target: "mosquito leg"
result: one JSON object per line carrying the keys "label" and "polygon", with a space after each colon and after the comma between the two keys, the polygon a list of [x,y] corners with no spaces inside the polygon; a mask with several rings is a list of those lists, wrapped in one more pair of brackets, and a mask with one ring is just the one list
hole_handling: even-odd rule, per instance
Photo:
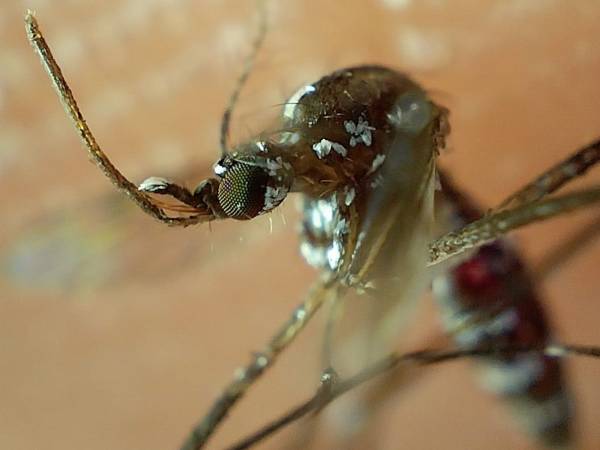
{"label": "mosquito leg", "polygon": [[586,207],[600,202],[600,186],[561,196],[529,203],[510,209],[493,212],[455,232],[448,233],[431,243],[429,247],[429,266],[434,266],[452,257],[490,242],[511,231],[529,224],[551,218],[555,216]]}
{"label": "mosquito leg", "polygon": [[[542,198],[558,189],[573,179],[582,175],[594,165],[600,161],[600,139],[579,150],[563,161],[546,171],[521,189],[507,198],[489,215],[467,226],[458,232],[444,235],[430,246],[430,266],[435,265],[470,248],[477,247],[498,237],[513,229],[566,212],[583,207],[598,201],[596,196],[598,189],[594,188],[586,192],[541,202]],[[470,205],[466,205],[467,210],[461,212],[466,216],[474,220],[475,216]],[[446,249],[451,251],[446,254]],[[455,192],[450,193],[455,196]]]}
{"label": "mosquito leg", "polygon": [[327,316],[324,335],[322,353],[322,365],[324,371],[333,370],[333,356],[334,350],[333,350],[335,335],[336,324],[338,323],[343,313],[344,305],[340,295],[336,295],[329,303],[329,309],[327,312]]}
{"label": "mosquito leg", "polygon": [[[423,366],[415,365],[406,365],[400,369],[386,373],[376,380],[361,397],[360,410],[360,414],[361,420],[353,426],[352,430],[346,438],[339,446],[341,448],[351,448],[353,443],[359,442],[362,444],[366,434],[372,431],[373,422],[377,420],[378,414],[392,401],[396,401],[396,396],[423,381],[424,379],[432,371],[425,371]],[[438,332],[427,337],[422,344],[418,344],[417,348],[445,348],[449,346],[449,338],[445,335]]]}
{"label": "mosquito leg", "polygon": [[236,86],[230,97],[229,102],[223,114],[221,125],[220,142],[222,155],[225,156],[228,152],[228,139],[231,117],[234,108],[237,102],[242,89],[246,82],[254,66],[257,55],[265,40],[267,32],[267,21],[266,0],[259,0],[258,3],[260,21],[259,26],[258,33],[253,43],[252,50],[245,61],[243,70],[237,81]]}
{"label": "mosquito leg", "polygon": [[194,450],[202,448],[233,406],[237,403],[250,387],[276,360],[279,355],[295,339],[321,306],[333,296],[338,295],[338,281],[334,278],[328,277],[319,280],[311,290],[303,303],[296,308],[289,319],[271,339],[264,349],[259,353],[255,354],[249,364],[237,370],[234,379],[224,390],[221,395],[213,404],[208,413],[204,418],[193,430],[181,448],[183,450]]}
{"label": "mosquito leg", "polygon": [[319,390],[309,399],[244,439],[229,447],[228,450],[241,450],[249,448],[267,438],[283,428],[330,403],[338,397],[381,375],[397,369],[401,366],[410,365],[429,365],[452,361],[467,357],[485,357],[519,353],[537,353],[552,357],[563,357],[571,355],[600,358],[600,347],[590,346],[552,344],[539,348],[527,347],[483,348],[448,350],[441,351],[435,350],[426,350],[402,354],[393,353],[371,365],[355,375],[338,381],[333,389]]}
{"label": "mosquito leg", "polygon": [[97,143],[83,116],[58,64],[55,59],[41,31],[32,11],[28,11],[25,17],[26,30],[29,41],[40,58],[42,65],[47,72],[53,84],[55,90],[67,114],[73,122],[83,143],[94,162],[110,180],[145,212],[156,219],[173,226],[186,226],[210,220],[214,218],[208,207],[197,210],[199,214],[188,217],[176,218],[167,216],[144,192],[140,191],[136,185],[132,183],[113,165]]}
{"label": "mosquito leg", "polygon": [[[325,326],[322,350],[322,365],[323,371],[321,377],[321,382],[328,380],[329,386],[333,386],[337,382],[338,376],[335,370],[333,361],[334,349],[334,343],[336,327],[344,311],[344,305],[343,298],[339,290],[329,298],[326,313],[326,322]],[[287,450],[301,450],[306,448],[310,448],[310,444],[320,423],[320,416],[316,414],[309,421],[305,422],[303,428],[296,433],[295,439],[286,446]]]}
{"label": "mosquito leg", "polygon": [[577,151],[572,155],[543,173],[534,180],[507,198],[495,210],[511,208],[520,205],[538,200],[555,191],[573,179],[582,175],[594,165],[600,161],[600,140],[598,140]]}

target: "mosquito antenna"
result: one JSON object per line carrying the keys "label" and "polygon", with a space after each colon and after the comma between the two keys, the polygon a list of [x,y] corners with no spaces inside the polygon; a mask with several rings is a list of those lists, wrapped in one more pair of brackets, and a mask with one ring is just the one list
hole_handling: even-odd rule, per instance
{"label": "mosquito antenna", "polygon": [[227,106],[222,117],[220,139],[220,143],[222,156],[228,155],[228,139],[232,112],[239,98],[240,93],[248,78],[253,68],[259,51],[265,41],[267,30],[267,19],[266,0],[258,0],[259,16],[259,25],[258,32],[253,43],[251,52],[245,60],[243,70],[237,81],[236,85],[231,95]]}

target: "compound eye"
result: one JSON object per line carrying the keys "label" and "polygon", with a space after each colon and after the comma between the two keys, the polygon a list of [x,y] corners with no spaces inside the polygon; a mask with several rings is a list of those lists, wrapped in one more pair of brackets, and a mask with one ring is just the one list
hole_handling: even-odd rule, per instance
{"label": "compound eye", "polygon": [[238,163],[227,169],[219,186],[218,191],[218,200],[221,207],[226,215],[232,218],[240,220],[245,220],[253,218],[263,212],[269,177],[267,172],[263,168],[243,163]]}

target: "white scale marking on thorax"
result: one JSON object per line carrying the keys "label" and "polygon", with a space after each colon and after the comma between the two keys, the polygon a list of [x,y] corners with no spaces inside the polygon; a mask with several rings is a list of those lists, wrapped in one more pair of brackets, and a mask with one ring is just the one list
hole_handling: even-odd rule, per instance
{"label": "white scale marking on thorax", "polygon": [[360,143],[364,143],[366,146],[371,146],[372,142],[372,133],[375,129],[375,127],[370,126],[367,120],[363,116],[359,116],[358,123],[356,123],[353,121],[345,121],[344,126],[345,130],[350,134],[349,146],[354,147]]}
{"label": "white scale marking on thorax", "polygon": [[333,150],[339,154],[344,157],[347,155],[347,149],[342,145],[338,143],[330,141],[326,139],[320,139],[321,141],[312,145],[313,150],[316,154],[319,159],[323,159],[325,157]]}

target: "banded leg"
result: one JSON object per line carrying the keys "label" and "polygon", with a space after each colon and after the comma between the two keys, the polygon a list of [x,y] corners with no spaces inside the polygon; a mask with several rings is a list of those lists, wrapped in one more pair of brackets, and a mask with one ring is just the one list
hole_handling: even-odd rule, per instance
{"label": "banded leg", "polygon": [[158,220],[172,226],[186,226],[208,221],[217,218],[216,213],[209,204],[200,203],[192,210],[193,215],[186,217],[170,217],[141,189],[126,178],[110,161],[97,142],[77,104],[72,92],[67,83],[58,64],[55,59],[50,48],[47,43],[32,12],[28,11],[25,18],[27,36],[34,49],[40,58],[42,65],[48,74],[56,92],[67,114],[74,124],[84,145],[92,159],[105,175],[118,189],[122,191],[146,213]]}
{"label": "banded leg", "polygon": [[514,208],[491,213],[478,220],[467,225],[457,231],[448,233],[431,243],[429,247],[429,261],[428,266],[434,266],[453,257],[461,254],[470,249],[474,249],[493,241],[513,230],[520,228],[524,226],[596,204],[600,202],[600,187],[595,187],[565,195],[525,204]]}
{"label": "banded leg", "polygon": [[338,282],[336,278],[328,277],[320,280],[310,291],[305,301],[295,309],[290,318],[272,338],[266,346],[260,353],[256,353],[249,364],[237,370],[233,381],[227,385],[220,397],[215,401],[206,416],[193,430],[181,448],[181,450],[196,450],[202,448],[232,408],[241,398],[258,378],[274,363],[281,352],[290,345],[325,302],[335,297],[338,293]]}
{"label": "banded leg", "polygon": [[332,389],[319,390],[309,399],[295,407],[237,443],[227,448],[229,450],[242,450],[247,449],[269,437],[285,427],[322,408],[346,393],[379,376],[407,366],[418,365],[423,366],[453,361],[462,358],[488,357],[501,355],[507,353],[516,354],[536,354],[555,358],[570,355],[584,356],[596,359],[600,358],[600,347],[575,345],[554,344],[538,348],[506,347],[440,350],[425,350],[401,354],[393,353],[372,364],[352,377],[339,380]]}
{"label": "banded leg", "polygon": [[600,202],[600,185],[595,187],[559,197],[543,200],[544,197],[560,188],[572,180],[584,174],[594,165],[600,161],[600,139],[577,151],[571,156],[544,172],[530,183],[505,199],[499,206],[482,218],[467,225],[461,229],[444,235],[431,244],[429,250],[429,266],[434,266],[469,249],[476,248],[494,240],[508,232],[526,225],[585,207]]}
{"label": "banded leg", "polygon": [[600,139],[579,150],[569,157],[546,171],[534,180],[504,200],[496,209],[497,210],[509,208],[533,202],[541,199],[545,196],[554,192],[573,179],[583,175],[593,166],[600,161]]}

